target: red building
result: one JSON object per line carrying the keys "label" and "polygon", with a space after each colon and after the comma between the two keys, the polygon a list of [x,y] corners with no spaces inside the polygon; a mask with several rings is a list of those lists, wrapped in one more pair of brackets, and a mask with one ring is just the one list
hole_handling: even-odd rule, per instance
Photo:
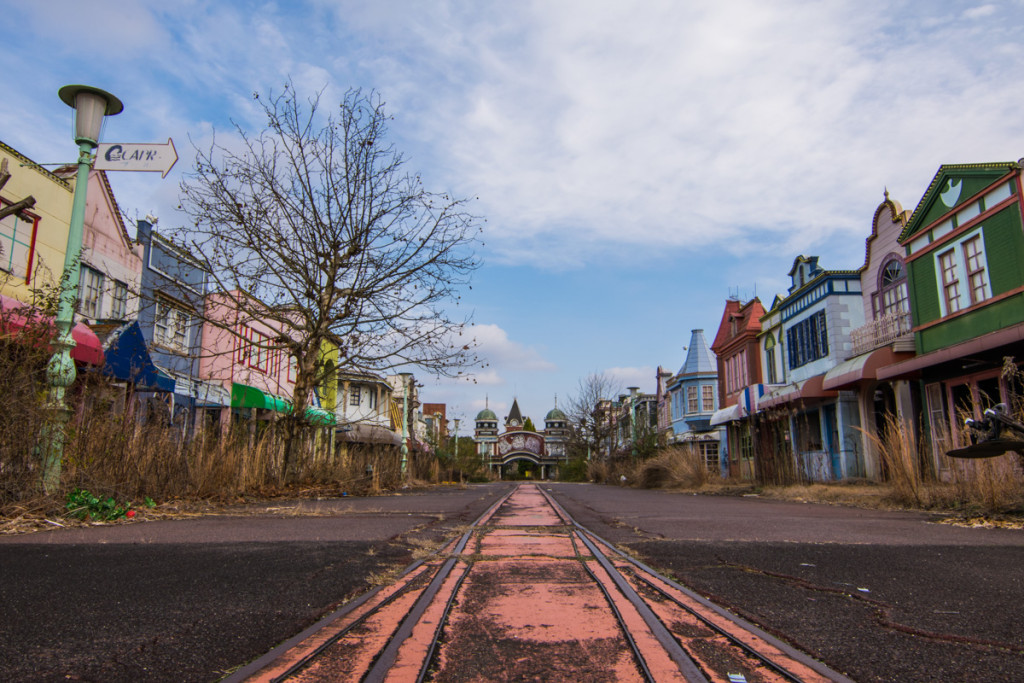
{"label": "red building", "polygon": [[758,339],[761,329],[761,319],[765,313],[762,303],[756,297],[745,303],[737,299],[727,299],[721,322],[710,350],[717,356],[720,408],[711,419],[711,426],[726,424],[727,437],[724,457],[728,458],[728,476],[752,480],[755,474],[753,432],[748,422],[756,409],[756,399],[761,394],[764,381]]}

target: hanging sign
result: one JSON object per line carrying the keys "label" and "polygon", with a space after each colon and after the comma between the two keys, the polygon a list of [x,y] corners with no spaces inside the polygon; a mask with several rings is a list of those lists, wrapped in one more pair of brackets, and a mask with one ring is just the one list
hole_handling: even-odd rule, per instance
{"label": "hanging sign", "polygon": [[172,140],[169,137],[166,144],[157,143],[153,144],[141,143],[100,143],[97,150],[96,160],[94,166],[95,170],[116,171],[153,171],[162,173],[162,178],[166,176],[178,159]]}

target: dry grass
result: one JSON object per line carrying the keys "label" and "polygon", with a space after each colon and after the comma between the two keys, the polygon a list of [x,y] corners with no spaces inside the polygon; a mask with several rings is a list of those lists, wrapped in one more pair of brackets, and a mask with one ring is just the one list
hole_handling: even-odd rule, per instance
{"label": "dry grass", "polygon": [[710,482],[712,475],[708,470],[703,458],[696,448],[689,446],[678,446],[663,450],[660,454],[637,465],[632,478],[642,488],[676,488],[701,489]]}

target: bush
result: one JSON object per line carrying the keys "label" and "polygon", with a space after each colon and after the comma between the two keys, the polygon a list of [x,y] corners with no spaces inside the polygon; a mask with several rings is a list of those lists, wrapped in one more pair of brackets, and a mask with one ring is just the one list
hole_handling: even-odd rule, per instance
{"label": "bush", "polygon": [[700,489],[709,482],[711,475],[703,458],[697,449],[691,446],[678,446],[663,450],[659,455],[643,462],[637,466],[636,480],[642,488],[677,488]]}

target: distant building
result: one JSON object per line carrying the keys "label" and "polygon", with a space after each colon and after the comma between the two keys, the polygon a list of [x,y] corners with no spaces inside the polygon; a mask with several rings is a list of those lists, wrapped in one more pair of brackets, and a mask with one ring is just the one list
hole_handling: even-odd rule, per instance
{"label": "distant building", "polygon": [[558,466],[567,459],[566,444],[569,432],[568,420],[564,413],[556,406],[546,414],[544,431],[527,431],[524,427],[525,420],[515,398],[504,423],[505,431],[499,433],[499,420],[496,414],[488,407],[478,413],[475,419],[474,441],[477,445],[477,452],[492,472],[502,475],[503,471],[524,461],[537,466],[539,479],[551,479],[557,476]]}

